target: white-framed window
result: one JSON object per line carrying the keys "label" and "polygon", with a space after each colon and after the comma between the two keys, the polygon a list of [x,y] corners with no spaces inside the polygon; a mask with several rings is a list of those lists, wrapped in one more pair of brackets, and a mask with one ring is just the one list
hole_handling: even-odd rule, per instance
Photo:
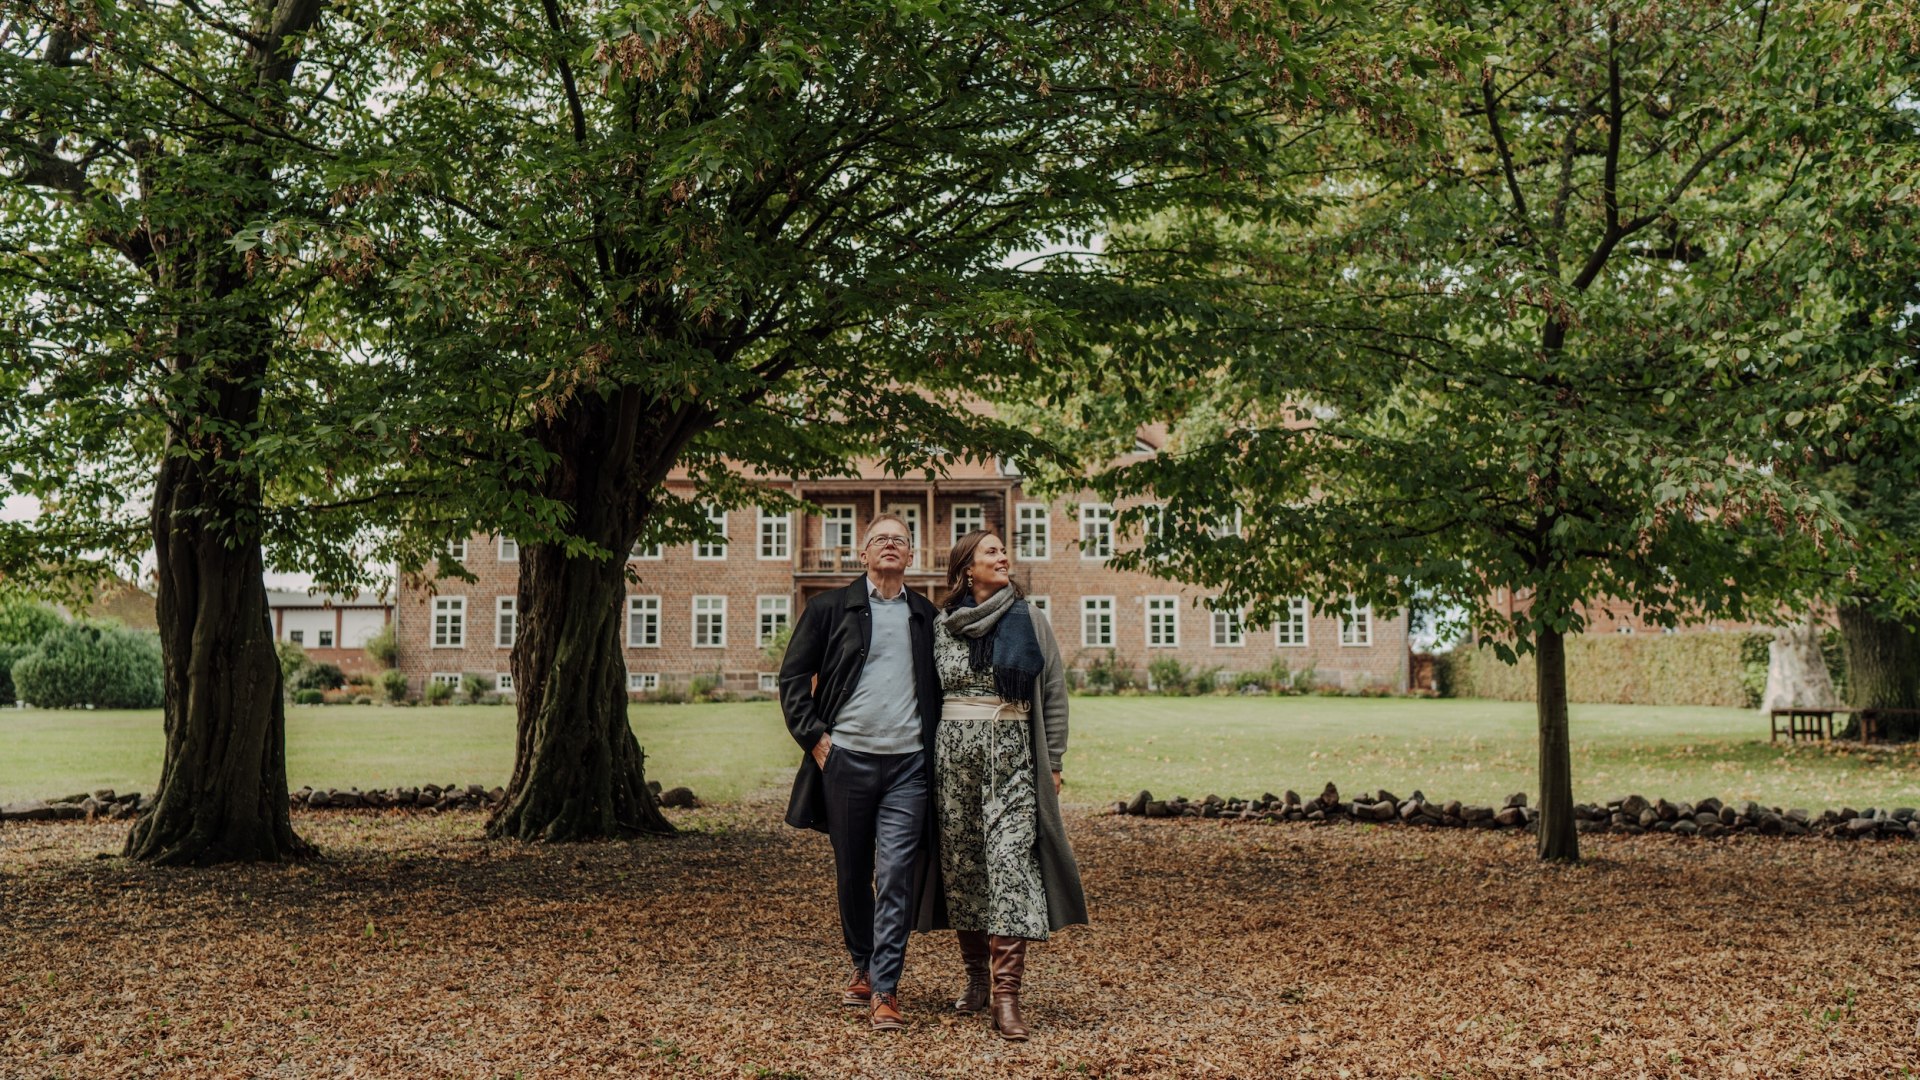
{"label": "white-framed window", "polygon": [[1213,647],[1227,647],[1232,648],[1243,647],[1245,642],[1243,615],[1241,609],[1216,607],[1211,610],[1212,643]]}
{"label": "white-framed window", "polygon": [[824,504],[822,508],[821,529],[821,546],[825,549],[850,553],[856,548],[856,512],[853,504]]}
{"label": "white-framed window", "polygon": [[435,672],[429,675],[429,684],[436,685],[445,685],[458,691],[463,680],[462,672]]}
{"label": "white-framed window", "polygon": [[316,648],[334,648],[334,631],[325,629],[321,629],[316,632]]}
{"label": "white-framed window", "polygon": [[1043,503],[1020,503],[1016,509],[1016,556],[1023,560],[1045,560],[1050,558],[1050,505]]}
{"label": "white-framed window", "polygon": [[726,619],[727,597],[723,595],[695,595],[692,599],[692,645],[697,648],[724,648],[726,644]]}
{"label": "white-framed window", "polygon": [[432,633],[432,648],[464,648],[464,625],[466,610],[466,599],[462,597],[435,597],[433,604]]}
{"label": "white-framed window", "polygon": [[973,531],[983,529],[985,525],[985,510],[982,504],[956,504],[952,507],[950,544],[957,544],[961,537]]}
{"label": "white-framed window", "polygon": [[1050,601],[1047,595],[1030,595],[1025,598],[1030,608],[1050,621]]}
{"label": "white-framed window", "polygon": [[1275,644],[1279,647],[1306,647],[1308,643],[1308,625],[1309,607],[1306,598],[1296,597],[1285,601],[1275,625]]}
{"label": "white-framed window", "polygon": [[497,551],[497,560],[503,562],[517,562],[519,558],[519,546],[517,540],[510,537],[502,536],[498,538]]}
{"label": "white-framed window", "polygon": [[642,540],[637,540],[630,552],[629,558],[633,560],[660,560],[664,558],[664,546],[660,543],[646,543]]}
{"label": "white-framed window", "polygon": [[629,692],[651,692],[659,689],[659,674],[652,672],[628,672],[627,688]]}
{"label": "white-framed window", "polygon": [[758,687],[761,692],[770,693],[777,693],[779,689],[779,676],[777,672],[759,672],[758,677]]}
{"label": "white-framed window", "polygon": [[508,672],[497,672],[494,679],[495,691],[499,693],[512,693],[514,689],[513,676]]}
{"label": "white-framed window", "polygon": [[304,630],[295,629],[288,631],[288,639],[290,643],[299,644],[304,644]]}
{"label": "white-framed window", "polygon": [[1175,596],[1145,596],[1146,626],[1146,643],[1149,648],[1170,648],[1179,646],[1179,598]]}
{"label": "white-framed window", "polygon": [[1236,507],[1229,513],[1223,513],[1216,518],[1212,531],[1214,538],[1237,537],[1242,533],[1243,513],[1242,508]]}
{"label": "white-framed window", "polygon": [[1115,599],[1111,596],[1087,596],[1082,598],[1082,646],[1087,647],[1111,647],[1115,644],[1114,623]]}
{"label": "white-framed window", "polygon": [[717,543],[704,540],[696,541],[693,556],[696,560],[711,561],[723,560],[727,557],[728,545],[728,517],[726,509],[714,504],[709,504],[706,509],[706,518],[720,537]]}
{"label": "white-framed window", "polygon": [[1372,616],[1370,607],[1360,605],[1350,599],[1342,615],[1340,643],[1343,647],[1370,647],[1372,643]]}
{"label": "white-framed window", "polygon": [[496,600],[496,647],[508,649],[514,647],[517,639],[517,601],[515,596],[498,596]]}
{"label": "white-framed window", "polygon": [[1105,560],[1113,555],[1113,510],[1110,504],[1091,503],[1080,506],[1080,555],[1085,560]]}
{"label": "white-framed window", "polygon": [[648,648],[659,647],[661,639],[661,598],[656,595],[629,595],[627,599],[627,648]]}
{"label": "white-framed window", "polygon": [[769,644],[782,628],[789,624],[791,616],[791,597],[786,595],[762,595],[757,598],[758,618],[758,642],[763,647]]}
{"label": "white-framed window", "polygon": [[761,508],[758,515],[758,558],[765,560],[789,560],[791,556],[791,528],[792,516],[790,512],[770,513]]}
{"label": "white-framed window", "polygon": [[465,539],[449,541],[447,545],[447,556],[454,561],[464,562],[467,557],[468,545]]}
{"label": "white-framed window", "polygon": [[889,505],[885,511],[899,516],[906,525],[912,549],[912,559],[909,565],[916,567],[922,565],[927,557],[922,529],[922,507],[916,504],[897,503]]}

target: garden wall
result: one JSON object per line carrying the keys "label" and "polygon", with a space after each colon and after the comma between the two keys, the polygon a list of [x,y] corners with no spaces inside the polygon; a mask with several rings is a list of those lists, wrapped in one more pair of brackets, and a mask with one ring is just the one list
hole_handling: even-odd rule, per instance
{"label": "garden wall", "polygon": [[[1694,705],[1756,707],[1766,679],[1768,634],[1740,632],[1699,632],[1664,635],[1593,634],[1567,636],[1568,697],[1571,702],[1652,705]],[[1534,657],[1529,653],[1512,666],[1502,662],[1490,648],[1461,646],[1436,658],[1441,696],[1533,701],[1535,684]]]}

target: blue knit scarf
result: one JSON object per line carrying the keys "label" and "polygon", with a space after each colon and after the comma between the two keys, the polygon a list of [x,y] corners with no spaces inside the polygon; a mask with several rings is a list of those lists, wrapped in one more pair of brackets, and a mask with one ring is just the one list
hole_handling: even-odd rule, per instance
{"label": "blue knit scarf", "polygon": [[1034,700],[1037,683],[1044,664],[1027,603],[1019,598],[1009,585],[979,604],[968,594],[944,614],[943,620],[951,632],[968,642],[971,669],[977,672],[991,671],[1001,700],[1030,706]]}

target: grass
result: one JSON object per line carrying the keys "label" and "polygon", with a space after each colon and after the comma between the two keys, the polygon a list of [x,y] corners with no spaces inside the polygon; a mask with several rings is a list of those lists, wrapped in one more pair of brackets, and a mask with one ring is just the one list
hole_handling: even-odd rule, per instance
{"label": "grass", "polygon": [[[1138,698],[1075,698],[1072,746],[1067,759],[1068,802],[1097,805],[1148,787],[1160,796],[1253,795],[1291,787],[1309,796],[1330,780],[1349,792],[1385,786],[1404,797],[1417,787],[1431,797],[1486,802],[1516,791],[1534,792],[1533,707],[1497,701],[1321,698]],[[1771,804],[1810,807],[1920,804],[1920,749],[1768,744],[1765,719],[1750,711],[1720,708],[1575,705],[1572,723],[1576,798],[1595,800],[1635,791],[1650,797],[1752,799]],[[430,782],[504,784],[511,768],[514,717],[507,706],[408,707],[292,707],[288,721],[289,776],[293,785],[379,787]],[[163,736],[158,712],[0,710],[0,802],[94,789],[150,790],[159,773]],[[653,779],[688,786],[709,802],[782,794],[799,757],[772,702],[717,705],[637,705],[630,713]]]}

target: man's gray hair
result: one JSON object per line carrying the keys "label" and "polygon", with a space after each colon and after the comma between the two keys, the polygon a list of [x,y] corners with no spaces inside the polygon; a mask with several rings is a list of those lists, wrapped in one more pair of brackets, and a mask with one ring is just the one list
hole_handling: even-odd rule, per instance
{"label": "man's gray hair", "polygon": [[863,547],[871,544],[874,531],[881,524],[890,522],[899,524],[911,543],[913,538],[913,530],[902,516],[894,513],[888,512],[877,515],[871,519],[867,529],[863,535]]}

